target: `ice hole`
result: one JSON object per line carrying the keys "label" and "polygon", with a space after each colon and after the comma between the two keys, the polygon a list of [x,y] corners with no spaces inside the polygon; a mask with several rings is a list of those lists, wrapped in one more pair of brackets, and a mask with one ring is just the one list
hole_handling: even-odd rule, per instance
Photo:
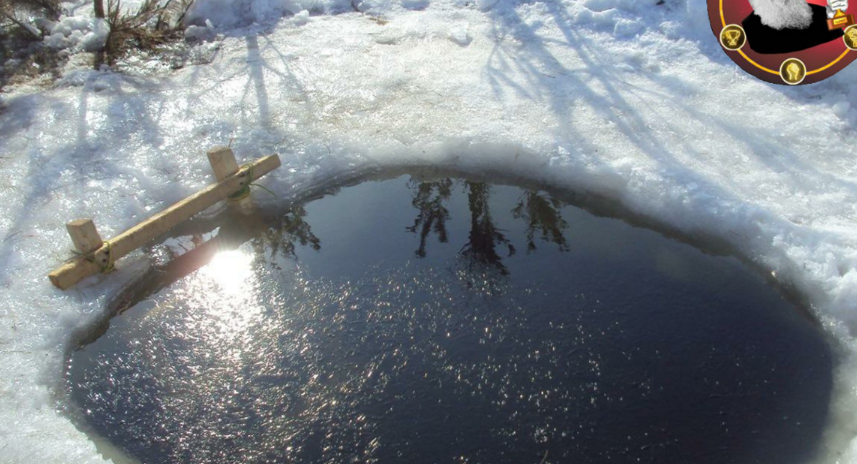
{"label": "ice hole", "polygon": [[436,172],[374,177],[277,207],[270,202],[249,214],[223,214],[191,222],[152,250],[167,258],[114,302],[118,314],[94,329],[69,356],[67,382],[69,412],[80,427],[117,450],[110,457],[159,463],[344,462],[601,463],[607,462],[798,463],[812,459],[827,419],[835,357],[821,328],[800,304],[770,284],[760,271],[700,237],[682,237],[622,214],[605,202],[570,192],[550,192]]}

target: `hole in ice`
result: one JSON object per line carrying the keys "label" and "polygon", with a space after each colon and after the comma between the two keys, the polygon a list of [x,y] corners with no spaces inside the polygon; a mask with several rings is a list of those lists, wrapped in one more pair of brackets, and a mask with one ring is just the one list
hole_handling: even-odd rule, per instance
{"label": "hole in ice", "polygon": [[171,258],[117,300],[124,311],[95,329],[70,356],[66,378],[70,411],[82,428],[142,462],[211,463],[258,462],[436,462],[601,463],[605,462],[798,463],[811,459],[825,423],[831,390],[832,350],[817,324],[748,266],[728,255],[703,252],[682,240],[618,219],[599,202],[570,194],[555,194],[434,173],[369,181],[327,192],[283,209],[263,208],[247,216],[224,216],[196,221],[163,243]]}

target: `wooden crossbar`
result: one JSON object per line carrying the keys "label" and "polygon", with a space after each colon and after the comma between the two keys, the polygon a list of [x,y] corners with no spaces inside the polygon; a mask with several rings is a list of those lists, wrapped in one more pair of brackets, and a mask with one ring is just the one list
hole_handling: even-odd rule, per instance
{"label": "wooden crossbar", "polygon": [[[278,155],[271,155],[255,161],[239,169],[235,173],[220,179],[221,173],[215,165],[218,182],[207,187],[115,237],[94,250],[78,250],[82,255],[66,263],[48,274],[51,281],[56,287],[64,290],[69,288],[82,280],[103,270],[122,257],[160,236],[177,225],[220,201],[224,200],[250,183],[275,169],[281,165]],[[87,247],[78,230],[85,226],[88,236],[99,237],[95,228],[78,220],[73,222],[69,230],[76,246]]]}

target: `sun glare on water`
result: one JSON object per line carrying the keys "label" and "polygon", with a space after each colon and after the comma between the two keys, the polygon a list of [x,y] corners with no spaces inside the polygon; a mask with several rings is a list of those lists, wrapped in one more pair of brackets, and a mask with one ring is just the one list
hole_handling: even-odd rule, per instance
{"label": "sun glare on water", "polygon": [[200,269],[199,276],[216,284],[226,295],[235,296],[245,293],[252,288],[254,277],[251,265],[254,256],[241,250],[220,251],[207,265]]}
{"label": "sun glare on water", "polygon": [[186,290],[197,309],[196,316],[202,332],[214,339],[229,339],[242,336],[262,312],[257,296],[259,289],[259,277],[254,271],[253,263],[254,255],[250,251],[238,249],[221,251],[211,261],[190,277]]}

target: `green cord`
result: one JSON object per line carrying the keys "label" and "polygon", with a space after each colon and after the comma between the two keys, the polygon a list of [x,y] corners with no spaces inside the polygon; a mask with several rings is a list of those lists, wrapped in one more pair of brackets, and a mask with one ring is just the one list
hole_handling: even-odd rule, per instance
{"label": "green cord", "polygon": [[[112,247],[111,241],[103,241],[102,248],[106,248],[106,252],[108,260],[106,264],[102,266],[100,273],[109,273],[115,269],[114,261],[111,247]],[[82,253],[76,250],[72,250],[72,253],[87,260],[88,261],[95,264],[100,264],[96,261],[95,256],[101,248],[100,248],[90,253]]]}
{"label": "green cord", "polygon": [[236,202],[241,200],[247,197],[250,193],[250,186],[252,182],[253,178],[253,169],[252,165],[247,168],[247,175],[249,179],[248,183],[239,190],[232,194],[228,196],[228,202]]}
{"label": "green cord", "polygon": [[239,201],[245,198],[250,195],[251,187],[257,187],[262,189],[271,194],[272,196],[277,197],[275,193],[269,189],[261,185],[252,182],[253,178],[253,166],[248,164],[247,171],[247,175],[250,180],[248,183],[239,190],[232,194],[228,196],[228,200],[230,203]]}

